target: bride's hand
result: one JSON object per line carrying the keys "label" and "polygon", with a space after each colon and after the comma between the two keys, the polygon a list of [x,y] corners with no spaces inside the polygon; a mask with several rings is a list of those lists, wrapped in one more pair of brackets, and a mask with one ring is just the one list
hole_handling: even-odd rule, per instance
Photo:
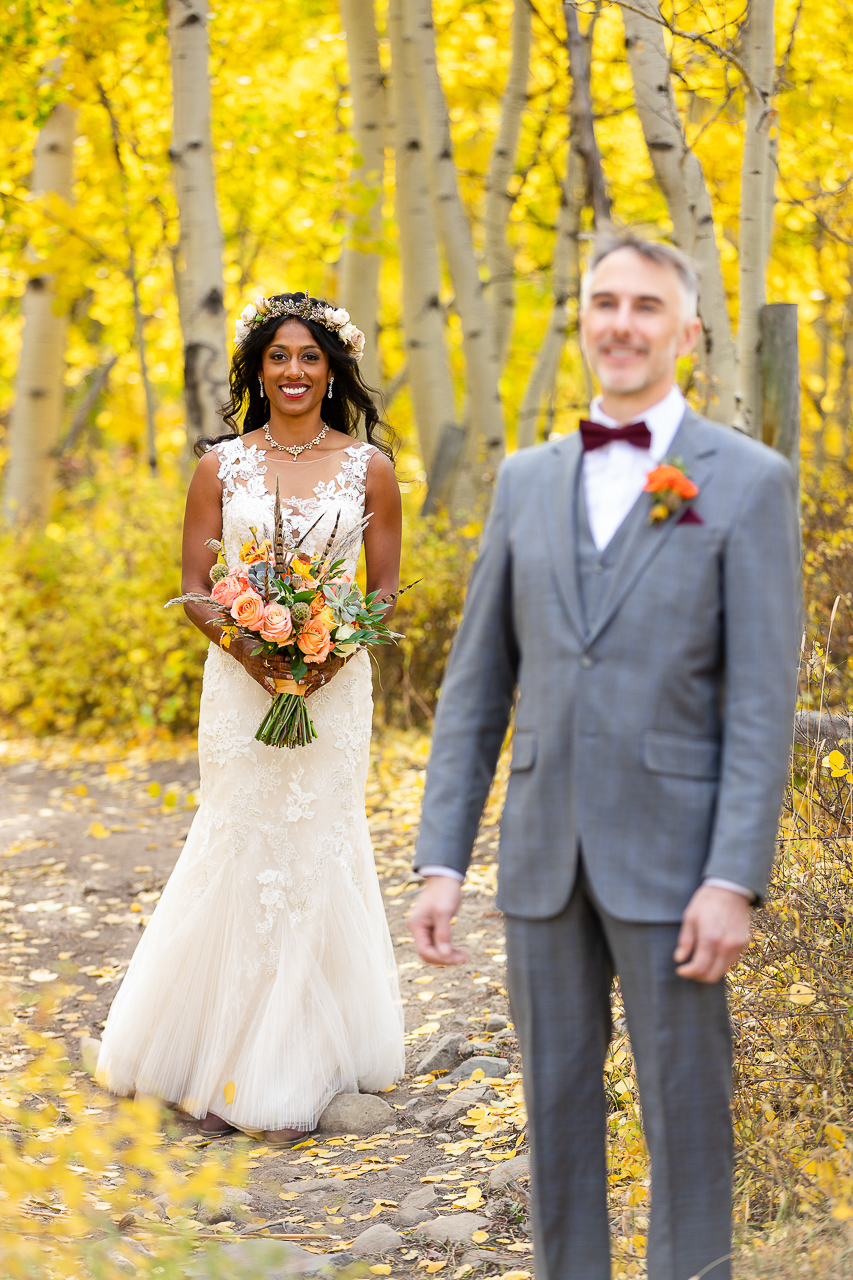
{"label": "bride's hand", "polygon": [[262,653],[252,657],[251,650],[254,644],[241,637],[234,639],[228,652],[240,663],[251,677],[272,697],[275,693],[275,679],[291,679],[289,660],[280,654],[266,655]]}
{"label": "bride's hand", "polygon": [[348,659],[336,655],[332,655],[322,663],[315,666],[311,665],[308,674],[303,682],[306,688],[306,696],[308,696],[329,682],[336,673],[342,669]]}

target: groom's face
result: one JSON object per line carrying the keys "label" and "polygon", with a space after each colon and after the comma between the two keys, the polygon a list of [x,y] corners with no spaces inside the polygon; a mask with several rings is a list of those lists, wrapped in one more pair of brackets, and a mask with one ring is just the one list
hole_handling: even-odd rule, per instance
{"label": "groom's face", "polygon": [[675,268],[650,261],[629,247],[612,252],[597,265],[589,283],[588,296],[580,317],[581,338],[588,361],[604,392],[614,395],[631,395],[672,382],[677,359],[692,349],[701,329],[701,322],[688,314],[687,300]]}

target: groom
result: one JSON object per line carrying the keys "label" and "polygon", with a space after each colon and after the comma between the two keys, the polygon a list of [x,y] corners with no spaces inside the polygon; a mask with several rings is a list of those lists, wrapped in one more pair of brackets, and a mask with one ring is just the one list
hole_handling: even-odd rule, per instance
{"label": "groom", "polygon": [[[793,477],[788,464],[770,449],[689,410],[675,383],[676,363],[700,337],[696,277],[688,259],[665,245],[628,237],[597,245],[582,286],[580,320],[583,348],[603,391],[578,433],[510,456],[503,466],[437,711],[416,864],[426,881],[409,921],[420,955],[431,964],[459,964],[466,956],[452,942],[451,921],[516,694],[510,777],[501,827],[498,905],[506,914],[509,997],[522,1051],[531,1136],[536,1280],[610,1280],[605,1154],[607,1117],[602,1068],[611,1032],[610,992],[614,973],[620,977],[653,1171],[648,1263],[649,1280],[729,1277],[732,1141],[730,1114],[731,1048],[724,975],[748,944],[750,905],[764,894],[772,862],[794,704],[798,642],[798,538]],[[663,493],[644,492],[648,474],[665,461],[679,469],[662,476]]]}

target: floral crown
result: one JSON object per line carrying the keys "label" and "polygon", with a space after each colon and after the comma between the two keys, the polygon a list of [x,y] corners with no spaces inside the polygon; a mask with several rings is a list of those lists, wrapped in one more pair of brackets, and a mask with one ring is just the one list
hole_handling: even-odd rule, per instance
{"label": "floral crown", "polygon": [[251,331],[270,319],[282,317],[291,317],[320,323],[337,337],[348,352],[359,362],[362,358],[365,340],[364,334],[351,322],[349,313],[344,308],[334,308],[309,296],[307,292],[302,300],[284,297],[269,299],[261,295],[246,306],[237,320],[235,330],[235,345],[241,346]]}

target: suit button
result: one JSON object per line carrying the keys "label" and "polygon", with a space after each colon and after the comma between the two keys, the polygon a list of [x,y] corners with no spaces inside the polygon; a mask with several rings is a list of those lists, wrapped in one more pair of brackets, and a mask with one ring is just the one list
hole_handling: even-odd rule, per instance
{"label": "suit button", "polygon": [[591,669],[594,665],[594,660],[589,654],[583,654],[580,660],[580,664],[583,669]]}

